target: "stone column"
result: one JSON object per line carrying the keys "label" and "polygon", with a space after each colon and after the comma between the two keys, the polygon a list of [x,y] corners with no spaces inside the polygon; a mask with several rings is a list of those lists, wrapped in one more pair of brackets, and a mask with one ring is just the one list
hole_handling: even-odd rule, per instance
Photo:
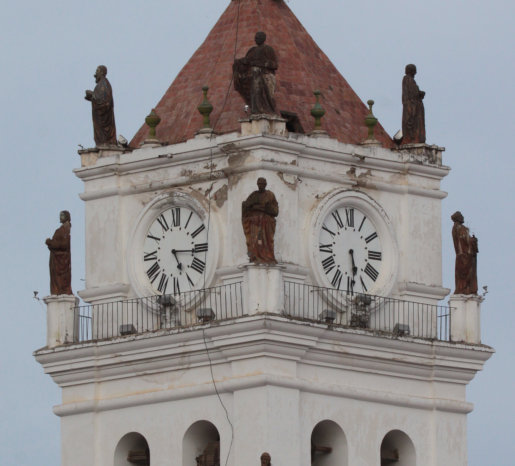
{"label": "stone column", "polygon": [[451,340],[457,342],[463,342],[477,344],[481,344],[480,319],[480,310],[483,297],[475,295],[460,295],[452,295],[449,300],[449,305],[451,308]]}
{"label": "stone column", "polygon": [[47,347],[52,348],[67,343],[73,343],[78,341],[79,333],[79,319],[75,317],[76,312],[75,308],[80,300],[73,295],[51,295],[43,298],[43,300],[47,306]]}
{"label": "stone column", "polygon": [[244,309],[246,314],[251,315],[264,312],[279,314],[284,310],[284,285],[282,271],[284,267],[277,265],[253,264],[247,264],[242,267],[244,271]]}

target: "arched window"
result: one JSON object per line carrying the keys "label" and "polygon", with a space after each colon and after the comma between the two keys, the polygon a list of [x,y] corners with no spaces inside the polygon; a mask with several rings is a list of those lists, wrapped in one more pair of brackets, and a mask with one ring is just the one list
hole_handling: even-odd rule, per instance
{"label": "arched window", "polygon": [[347,466],[348,462],[347,443],[345,435],[342,429],[334,422],[329,420],[325,420],[318,423],[313,430],[311,437],[311,464],[315,466]]}
{"label": "arched window", "polygon": [[217,429],[210,421],[198,421],[191,425],[184,435],[183,442],[183,451],[182,466],[220,466],[220,437]]}
{"label": "arched window", "polygon": [[147,441],[141,434],[135,432],[131,432],[122,437],[115,449],[114,458],[114,466],[131,466],[136,464],[139,465],[150,466],[150,453]]}
{"label": "arched window", "polygon": [[399,430],[392,430],[383,439],[380,452],[381,456],[381,466],[393,465],[398,466],[416,466],[416,455],[413,443],[409,437],[403,432]]}

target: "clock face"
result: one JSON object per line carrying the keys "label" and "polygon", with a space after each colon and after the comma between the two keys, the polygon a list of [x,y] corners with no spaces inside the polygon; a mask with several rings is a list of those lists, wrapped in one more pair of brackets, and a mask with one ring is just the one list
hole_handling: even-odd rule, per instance
{"label": "clock face", "polygon": [[328,214],[324,217],[319,232],[317,257],[318,265],[326,282],[336,289],[348,292],[371,293],[380,279],[383,267],[383,242],[381,233],[367,214],[355,206],[341,205],[330,210]]}
{"label": "clock face", "polygon": [[181,292],[202,288],[204,284],[204,271],[206,267],[208,247],[207,227],[200,216],[188,206],[169,206],[157,215],[150,225],[144,241],[142,258],[147,279],[156,294],[177,294]]}

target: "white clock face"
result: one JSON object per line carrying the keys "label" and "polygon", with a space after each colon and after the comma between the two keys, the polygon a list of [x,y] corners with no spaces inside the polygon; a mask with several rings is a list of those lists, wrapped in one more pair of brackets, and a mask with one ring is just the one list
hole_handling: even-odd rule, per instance
{"label": "white clock face", "polygon": [[383,254],[381,234],[372,221],[364,212],[353,206],[339,206],[331,210],[325,217],[319,231],[319,241],[317,257],[321,270],[326,282],[336,289],[349,292],[370,293],[379,281],[382,272]]}
{"label": "white clock face", "polygon": [[142,258],[147,279],[156,294],[175,294],[203,287],[208,248],[207,227],[200,216],[194,210],[184,206],[170,206],[159,214],[151,224],[145,237]]}

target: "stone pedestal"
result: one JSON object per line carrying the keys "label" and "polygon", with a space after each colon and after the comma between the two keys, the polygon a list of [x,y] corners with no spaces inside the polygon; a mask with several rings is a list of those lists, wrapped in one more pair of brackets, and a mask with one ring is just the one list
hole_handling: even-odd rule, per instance
{"label": "stone pedestal", "polygon": [[279,265],[249,264],[243,266],[244,274],[244,304],[245,314],[252,315],[265,312],[280,314],[284,311],[284,287],[282,271],[283,267]]}
{"label": "stone pedestal", "polygon": [[477,344],[481,344],[480,319],[480,308],[483,297],[475,295],[452,295],[449,300],[449,305],[451,308],[451,340],[457,342],[463,342]]}
{"label": "stone pedestal", "polygon": [[67,343],[73,343],[78,341],[79,333],[79,319],[74,317],[76,313],[75,309],[80,300],[73,295],[51,295],[43,298],[43,300],[47,306],[47,347],[52,348]]}
{"label": "stone pedestal", "polygon": [[258,114],[260,115],[253,115],[248,119],[240,120],[241,126],[241,132],[242,136],[265,134],[269,134],[281,136],[285,136],[287,132],[286,127],[286,120],[278,116],[274,115]]}
{"label": "stone pedestal", "polygon": [[442,154],[446,148],[435,145],[431,145],[423,143],[411,143],[409,144],[403,144],[399,146],[397,150],[404,155],[405,160],[420,163],[428,163],[440,166],[442,165]]}

